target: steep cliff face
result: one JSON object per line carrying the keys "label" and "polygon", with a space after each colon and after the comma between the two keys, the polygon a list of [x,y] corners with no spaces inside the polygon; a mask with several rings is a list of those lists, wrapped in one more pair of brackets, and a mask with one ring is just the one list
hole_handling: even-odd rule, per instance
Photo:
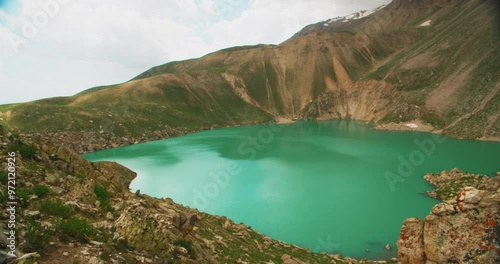
{"label": "steep cliff face", "polygon": [[[333,91],[344,91],[370,89],[374,87],[387,88],[388,84],[382,81],[358,81],[363,73],[370,69],[384,57],[376,52],[377,47],[383,45],[377,40],[372,40],[366,36],[360,36],[350,33],[337,33],[333,35],[322,32],[316,32],[298,39],[292,39],[278,46],[269,46],[263,45],[238,49],[223,50],[206,56],[198,60],[169,64],[155,68],[137,77],[136,80],[143,80],[167,73],[187,73],[206,70],[221,74],[231,86],[236,94],[248,103],[275,116],[297,117],[311,102],[317,100],[319,96],[326,92]],[[387,49],[395,49],[400,48],[415,39],[415,36],[406,35],[393,38],[393,43],[385,45]],[[378,100],[378,94],[374,94],[371,100]]]}
{"label": "steep cliff face", "polygon": [[393,98],[398,96],[397,90],[391,85],[385,82],[371,81],[359,81],[359,82],[347,85],[344,89],[340,88],[336,88],[323,93],[315,100],[309,103],[301,112],[300,118],[312,118],[321,120],[336,119],[352,119],[378,121],[394,110]]}
{"label": "steep cliff face", "polygon": [[[458,170],[438,174],[430,174],[431,182],[439,187],[441,197],[454,197],[434,206],[430,214],[423,220],[414,218],[408,219],[404,222],[397,244],[399,256],[402,263],[498,263],[500,259],[500,177],[490,178],[483,176],[464,173]],[[477,187],[468,186],[462,187],[471,184]]]}
{"label": "steep cliff face", "polygon": [[500,103],[499,32],[495,1],[460,0],[426,1],[397,0],[382,8],[351,17],[324,22],[307,27],[295,36],[279,45],[261,45],[230,48],[212,53],[198,59],[168,63],[151,69],[123,84],[94,88],[68,98],[56,98],[23,104],[0,107],[0,116],[11,130],[38,132],[53,138],[83,138],[92,146],[84,152],[114,145],[122,145],[174,136],[209,128],[268,122],[281,118],[317,119],[350,118],[372,121],[378,124],[415,121],[424,123],[438,132],[462,138],[499,140],[500,136]]}

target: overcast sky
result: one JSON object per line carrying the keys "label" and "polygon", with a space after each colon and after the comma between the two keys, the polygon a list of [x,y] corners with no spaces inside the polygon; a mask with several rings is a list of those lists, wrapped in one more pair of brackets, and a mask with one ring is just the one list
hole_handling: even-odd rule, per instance
{"label": "overcast sky", "polygon": [[0,0],[0,104],[33,100],[47,97],[72,95],[85,89],[96,86],[124,82],[153,66],[176,60],[195,58],[226,47],[264,43],[269,44],[279,44],[307,25],[331,18],[377,7],[390,1],[384,0],[178,0]]}

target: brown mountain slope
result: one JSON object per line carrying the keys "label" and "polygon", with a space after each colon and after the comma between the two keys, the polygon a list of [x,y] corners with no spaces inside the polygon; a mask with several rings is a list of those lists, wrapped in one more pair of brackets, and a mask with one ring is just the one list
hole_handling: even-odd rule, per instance
{"label": "brown mountain slope", "polygon": [[498,44],[499,39],[495,1],[470,0],[424,1],[397,0],[341,31],[332,30],[328,27],[309,26],[303,31],[280,45],[262,45],[231,48],[212,53],[198,59],[169,63],[151,69],[128,82],[119,85],[95,88],[68,98],[58,98],[2,107],[2,116],[11,129],[52,133],[50,137],[69,139],[83,139],[90,148],[77,150],[86,151],[112,146],[106,143],[126,144],[171,136],[213,127],[269,122],[279,118],[319,119],[352,118],[382,123],[419,121],[433,126],[436,130],[455,137],[493,139],[500,139],[500,97],[498,90],[500,75]]}

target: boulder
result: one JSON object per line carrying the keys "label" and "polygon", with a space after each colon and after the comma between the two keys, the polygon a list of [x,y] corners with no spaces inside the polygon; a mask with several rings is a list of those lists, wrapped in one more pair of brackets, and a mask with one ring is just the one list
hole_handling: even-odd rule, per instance
{"label": "boulder", "polygon": [[33,263],[37,262],[37,261],[40,257],[40,255],[36,252],[32,252],[34,253],[29,253],[25,254],[18,258],[14,260],[14,263]]}
{"label": "boulder", "polygon": [[34,211],[28,211],[26,214],[27,216],[32,217],[38,216],[40,215],[40,211],[38,210]]}
{"label": "boulder", "polygon": [[497,192],[497,193],[483,197],[484,198],[480,200],[479,207],[493,207],[500,208],[500,193]]}
{"label": "boulder", "polygon": [[291,256],[287,254],[283,254],[282,257],[283,264],[302,264],[303,262],[297,259],[292,258]]}
{"label": "boulder", "polygon": [[479,190],[473,187],[464,187],[458,194],[453,205],[457,208],[456,213],[451,214],[447,213],[440,213],[447,210],[437,210],[436,208],[450,208],[450,204],[444,203],[437,205],[433,208],[432,214],[425,218],[424,233],[424,249],[426,258],[429,263],[493,263],[500,258],[500,245],[497,238],[500,234],[498,226],[500,208],[496,202],[500,200],[496,193],[492,194],[483,190]]}
{"label": "boulder", "polygon": [[202,219],[201,216],[195,214],[187,215],[182,214],[179,228],[181,231],[184,237],[188,236],[191,232],[197,223]]}
{"label": "boulder", "polygon": [[426,264],[426,257],[424,252],[423,233],[423,229],[424,223],[421,219],[417,218],[410,218],[404,221],[397,244],[399,258],[402,264]]}
{"label": "boulder", "polygon": [[114,217],[112,213],[111,212],[107,212],[105,217],[107,218],[105,219],[112,221],[110,220],[114,220]]}
{"label": "boulder", "polygon": [[457,213],[454,205],[450,203],[446,203],[446,202],[444,203],[440,203],[436,205],[432,208],[431,213],[435,215],[441,215]]}
{"label": "boulder", "polygon": [[223,225],[223,228],[227,229],[231,229],[232,227],[232,225],[230,221],[228,220],[226,220]]}
{"label": "boulder", "polygon": [[462,212],[466,211],[467,210],[477,208],[479,203],[486,193],[485,191],[479,190],[473,187],[466,187],[461,190],[460,191],[456,199],[458,209]]}
{"label": "boulder", "polygon": [[177,246],[177,248],[176,246],[174,250],[177,254],[178,253],[182,255],[186,255],[188,254],[188,250],[187,249],[183,247]]}

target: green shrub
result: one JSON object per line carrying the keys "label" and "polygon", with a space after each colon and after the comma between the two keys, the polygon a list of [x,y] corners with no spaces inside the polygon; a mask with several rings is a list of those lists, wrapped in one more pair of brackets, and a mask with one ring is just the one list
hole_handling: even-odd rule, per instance
{"label": "green shrub", "polygon": [[4,191],[0,190],[0,205],[1,203],[3,207],[6,204],[8,196],[7,195],[7,191]]}
{"label": "green shrub", "polygon": [[16,194],[20,204],[23,205],[24,205],[28,202],[30,194],[30,190],[26,189],[17,189]]}
{"label": "green shrub", "polygon": [[74,211],[73,208],[65,205],[62,202],[58,201],[46,200],[41,203],[40,208],[40,212],[50,215],[57,216],[61,217],[66,219],[74,215]]}
{"label": "green shrub", "polygon": [[14,150],[19,152],[23,158],[31,158],[35,155],[36,151],[36,149],[34,146],[25,144],[23,143],[19,143],[13,146]]}
{"label": "green shrub", "polygon": [[99,185],[95,185],[94,190],[95,195],[96,195],[98,200],[108,199],[110,196],[108,191],[103,187]]}
{"label": "green shrub", "polygon": [[30,218],[27,221],[25,236],[24,235],[25,242],[24,247],[29,251],[36,251],[40,252],[42,250],[48,245],[53,234],[55,230],[42,226],[41,223]]}
{"label": "green shrub", "polygon": [[7,185],[8,179],[8,173],[6,170],[5,172],[3,171],[1,172],[0,173],[0,183],[5,184],[3,185]]}
{"label": "green shrub", "polygon": [[105,261],[103,262],[105,263],[109,263],[111,259],[110,256],[112,253],[112,248],[107,245],[105,245],[102,247],[102,251],[100,255],[101,260]]}
{"label": "green shrub", "polygon": [[37,196],[40,198],[47,196],[47,195],[49,192],[49,188],[47,186],[43,185],[37,185],[33,187],[32,192]]}
{"label": "green shrub", "polygon": [[79,173],[75,174],[75,177],[79,179],[85,179],[86,177],[86,175],[84,174]]}
{"label": "green shrub", "polygon": [[103,187],[99,185],[95,185],[94,190],[94,192],[97,198],[100,202],[100,206],[103,210],[108,211],[111,209],[111,206],[109,201],[110,195],[108,191]]}
{"label": "green shrub", "polygon": [[92,239],[96,235],[96,231],[93,226],[88,223],[86,219],[71,218],[60,223],[60,229],[63,234],[76,240],[80,242],[85,243]]}

